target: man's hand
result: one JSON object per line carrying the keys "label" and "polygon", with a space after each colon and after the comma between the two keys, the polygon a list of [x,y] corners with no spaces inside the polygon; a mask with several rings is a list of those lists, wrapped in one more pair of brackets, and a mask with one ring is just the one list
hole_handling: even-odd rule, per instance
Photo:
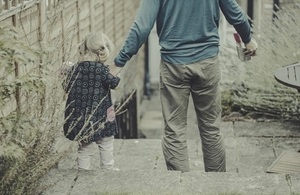
{"label": "man's hand", "polygon": [[256,51],[258,47],[258,45],[255,39],[253,38],[251,38],[250,42],[246,44],[245,45],[246,49],[244,53],[246,57],[247,56],[254,56],[256,55]]}

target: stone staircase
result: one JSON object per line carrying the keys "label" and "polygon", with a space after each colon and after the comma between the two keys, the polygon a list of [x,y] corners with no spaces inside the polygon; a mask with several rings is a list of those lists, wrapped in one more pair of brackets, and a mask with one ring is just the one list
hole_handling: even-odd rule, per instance
{"label": "stone staircase", "polygon": [[52,170],[42,182],[50,187],[42,193],[46,195],[55,194],[67,195],[92,194],[300,194],[300,175],[271,174],[266,172],[266,170],[276,158],[275,153],[280,154],[282,151],[300,148],[299,138],[287,138],[282,134],[282,138],[274,138],[267,136],[257,135],[251,135],[254,127],[264,128],[265,133],[269,130],[277,132],[283,127],[278,123],[271,123],[268,128],[265,123],[239,123],[234,125],[244,127],[244,132],[249,131],[248,136],[235,135],[234,138],[230,129],[231,123],[223,123],[224,132],[227,136],[225,137],[227,153],[227,173],[208,173],[204,172],[201,147],[201,143],[199,139],[188,139],[188,145],[191,169],[191,172],[186,173],[182,173],[178,171],[167,171],[165,165],[161,148],[161,143],[160,139],[129,139],[125,140],[115,139],[115,167],[120,170],[107,171],[101,170],[99,164],[99,156],[97,153],[97,147],[95,144],[95,154],[92,161],[93,171],[77,171],[75,162],[76,156],[76,150],[60,162],[57,168]]}
{"label": "stone staircase", "polygon": [[188,146],[191,171],[186,173],[182,173],[178,171],[167,171],[161,149],[162,119],[156,95],[149,102],[139,127],[147,139],[116,139],[114,143],[114,150],[115,166],[118,170],[109,171],[101,170],[99,164],[99,156],[95,144],[95,154],[92,160],[93,171],[76,171],[76,145],[70,154],[59,163],[57,168],[50,171],[48,175],[42,180],[42,185],[47,186],[42,195],[68,195],[133,194],[163,194],[170,195],[209,194],[213,195],[218,194],[228,195],[235,194],[270,194],[275,195],[300,194],[300,174],[288,174],[266,173],[267,169],[282,152],[287,150],[296,151],[300,150],[300,136],[299,123],[283,122],[223,122],[221,127],[225,140],[227,164],[227,173],[206,173],[203,166],[201,143],[192,109],[189,109],[188,122]]}

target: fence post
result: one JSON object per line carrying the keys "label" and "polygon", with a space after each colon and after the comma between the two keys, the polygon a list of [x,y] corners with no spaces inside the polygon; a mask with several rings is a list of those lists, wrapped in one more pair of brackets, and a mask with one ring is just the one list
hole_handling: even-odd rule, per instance
{"label": "fence post", "polygon": [[112,36],[114,44],[116,41],[116,0],[114,0],[113,7],[113,36]]}
{"label": "fence post", "polygon": [[[19,86],[16,86],[15,90],[16,90],[15,96],[16,102],[16,110],[18,115],[20,114],[21,104],[21,90]],[[16,79],[20,74],[20,69],[19,64],[15,61],[14,60],[15,74]],[[14,27],[17,27],[18,25],[18,16],[19,15],[16,14],[12,15],[12,23]],[[7,1],[5,2],[6,4],[6,8],[9,9],[10,9],[11,5],[11,1]],[[13,3],[15,3],[14,1]]]}
{"label": "fence post", "polygon": [[5,1],[5,5],[4,3],[5,7],[5,9],[8,10],[11,8],[11,1],[9,0],[3,0]]}
{"label": "fence post", "polygon": [[[38,4],[39,15],[38,16],[38,41],[40,50],[43,50],[42,42],[45,37],[45,33],[47,29],[45,28],[47,27],[46,22],[46,0],[40,0]],[[42,94],[40,98],[41,110],[41,115],[44,111],[45,99],[45,94],[46,93]],[[40,61],[38,73],[41,77],[42,75],[42,70],[41,72],[42,67],[41,67],[44,61],[45,56],[43,55],[40,56]]]}
{"label": "fence post", "polygon": [[[46,30],[47,29],[45,29],[47,25],[46,24],[46,5],[45,1],[47,0],[40,0],[38,6],[39,11],[39,15],[38,18],[39,16],[38,31],[39,36],[38,37],[39,42],[40,44],[43,40]],[[40,46],[41,48],[41,45]]]}
{"label": "fence post", "polygon": [[106,32],[107,28],[106,21],[106,15],[107,9],[106,11],[106,6],[107,2],[106,4],[107,1],[104,0],[103,3],[103,32]]}
{"label": "fence post", "polygon": [[0,0],[0,14],[3,10],[3,0]]}
{"label": "fence post", "polygon": [[[62,42],[61,49],[62,54],[61,59],[61,64],[65,61],[66,61],[65,57],[66,53],[65,38],[65,18],[64,9],[62,9],[60,13],[61,23],[61,38]],[[63,4],[65,4],[65,2],[60,2]]]}
{"label": "fence post", "polygon": [[80,31],[81,27],[80,22],[80,14],[79,1],[77,0],[76,3],[76,12],[77,16],[76,14],[77,22],[77,38],[79,44],[81,41],[81,35]]}
{"label": "fence post", "polygon": [[16,6],[18,3],[18,1],[16,0],[12,0],[12,6]]}

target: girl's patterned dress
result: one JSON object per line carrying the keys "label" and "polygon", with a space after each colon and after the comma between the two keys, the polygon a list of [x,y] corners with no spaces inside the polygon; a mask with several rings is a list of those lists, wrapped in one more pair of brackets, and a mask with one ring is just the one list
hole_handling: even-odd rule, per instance
{"label": "girl's patterned dress", "polygon": [[[65,91],[68,93],[65,112],[65,116],[64,133],[67,138],[71,140],[82,140],[87,143],[99,140],[104,137],[114,136],[117,133],[118,129],[115,117],[111,117],[112,113],[114,116],[114,110],[112,102],[110,89],[116,88],[121,78],[116,77],[109,73],[109,68],[100,62],[88,61],[83,61],[72,67],[68,72],[64,86]],[[110,116],[107,118],[108,112]]]}

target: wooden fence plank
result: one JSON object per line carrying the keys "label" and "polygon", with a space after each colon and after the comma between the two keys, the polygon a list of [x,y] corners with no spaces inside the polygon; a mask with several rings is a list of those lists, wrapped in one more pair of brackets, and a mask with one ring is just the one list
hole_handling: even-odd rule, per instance
{"label": "wooden fence plank", "polygon": [[95,9],[94,14],[95,12],[94,16],[95,24],[95,29],[93,30],[98,31],[99,31],[103,32],[104,30],[104,18],[103,20],[105,12],[104,9],[104,0],[100,0],[102,1],[97,1],[97,4],[95,4],[94,9]]}
{"label": "wooden fence plank", "polygon": [[9,10],[11,7],[11,1],[9,0],[4,0],[5,4],[4,5],[6,10]]}
{"label": "wooden fence plank", "polygon": [[89,7],[90,13],[89,17],[90,21],[90,31],[93,32],[95,28],[95,21],[93,16],[94,14],[94,6],[93,8],[94,4],[94,0],[89,0]]}
{"label": "wooden fence plank", "polygon": [[[3,5],[0,9],[0,21],[7,23],[14,21],[14,24],[22,29],[24,34],[23,40],[27,42],[31,46],[39,46],[42,50],[46,46],[40,44],[51,44],[47,56],[47,62],[59,67],[62,61],[76,61],[77,45],[87,33],[98,30],[107,33],[110,38],[119,47],[122,43],[132,22],[132,17],[135,13],[135,8],[140,0],[91,0],[87,1],[71,0],[4,0],[0,0],[0,6]],[[25,70],[17,68],[14,76],[27,73],[25,72],[38,69],[40,63],[35,65],[27,66]],[[127,89],[125,89],[118,94],[125,94]],[[23,95],[27,101],[30,97]],[[15,110],[15,105],[12,109]]]}
{"label": "wooden fence plank", "polygon": [[46,20],[46,5],[45,1],[40,1],[38,5],[39,13],[38,23],[39,29],[39,41],[43,41],[44,34],[46,30],[46,24],[45,26]]}
{"label": "wooden fence plank", "polygon": [[66,54],[65,45],[65,23],[64,10],[62,10],[61,13],[61,21],[60,19],[61,23],[60,21],[61,25],[61,34],[62,44],[62,48],[61,52],[62,54],[61,65],[65,60],[65,52]]}
{"label": "wooden fence plank", "polygon": [[[30,1],[26,1],[22,4],[18,4],[17,6],[13,7],[10,6],[5,4],[4,7],[5,11],[4,9],[1,13],[0,11],[0,21],[2,21],[8,18],[13,16],[14,15],[18,14],[23,11],[32,7],[36,5],[39,0],[32,0]],[[8,0],[4,0],[5,2]]]}
{"label": "wooden fence plank", "polygon": [[12,2],[12,6],[15,6],[19,3],[17,2],[19,1],[15,0],[10,1]]}
{"label": "wooden fence plank", "polygon": [[81,27],[80,18],[79,20],[80,16],[79,1],[76,1],[76,13],[77,27],[78,31],[77,29],[77,38],[78,44],[81,40],[80,41],[81,38],[81,36],[80,31]]}

